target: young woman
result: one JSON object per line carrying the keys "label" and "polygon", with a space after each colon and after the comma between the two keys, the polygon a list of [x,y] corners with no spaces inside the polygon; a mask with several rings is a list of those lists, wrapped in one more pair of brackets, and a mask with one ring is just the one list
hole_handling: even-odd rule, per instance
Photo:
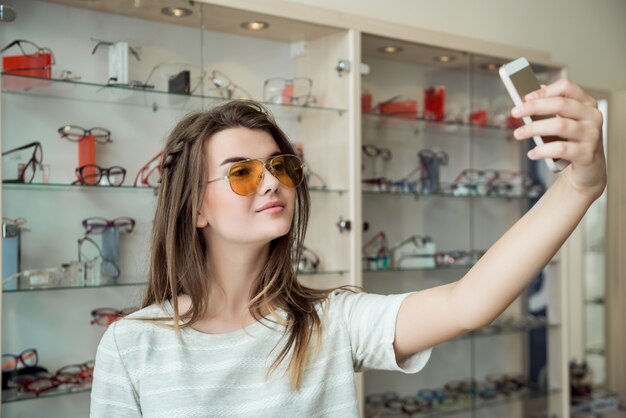
{"label": "young woman", "polygon": [[536,205],[501,238],[460,281],[409,294],[385,296],[340,290],[324,291],[307,288],[299,283],[293,266],[300,255],[309,213],[309,196],[301,165],[283,132],[261,106],[252,102],[232,102],[206,112],[189,115],[176,126],[165,145],[160,189],[153,229],[149,285],[140,311],[111,325],[102,339],[97,354],[91,402],[91,417],[170,417],[241,416],[269,417],[358,416],[354,370],[383,369],[416,373],[426,364],[433,346],[490,323],[512,303],[561,246],[607,183],[601,135],[602,116],[594,100],[577,86],[563,79],[531,94],[524,105],[511,111],[515,117],[556,114],[560,117],[538,121],[517,130],[514,137],[521,140],[537,135],[556,135],[569,140],[544,144],[528,153],[531,159],[561,158],[572,162]]}

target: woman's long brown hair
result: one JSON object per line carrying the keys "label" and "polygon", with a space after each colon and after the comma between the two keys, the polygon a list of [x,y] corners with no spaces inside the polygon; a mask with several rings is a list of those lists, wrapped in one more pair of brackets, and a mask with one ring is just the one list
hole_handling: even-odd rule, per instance
{"label": "woman's long brown hair", "polygon": [[[149,282],[141,308],[170,300],[173,308],[173,329],[189,327],[202,318],[207,311],[209,294],[211,290],[211,272],[207,260],[207,244],[202,233],[196,226],[208,173],[205,156],[205,142],[216,133],[227,129],[240,127],[267,132],[272,136],[282,153],[295,154],[288,139],[265,108],[254,101],[232,101],[207,111],[190,114],[178,123],[167,140],[161,165],[161,180],[152,234]],[[279,308],[286,313],[285,343],[269,370],[271,373],[292,351],[287,368],[292,386],[298,389],[302,380],[313,335],[317,334],[316,347],[321,343],[322,325],[314,305],[327,299],[330,290],[320,290],[303,286],[297,279],[294,261],[300,259],[310,211],[310,195],[305,181],[297,188],[295,212],[289,233],[271,241],[268,261],[253,285],[249,305],[250,313],[258,320],[262,318],[262,312],[274,313]],[[178,308],[178,295],[187,295],[191,300],[191,309],[181,315]]]}

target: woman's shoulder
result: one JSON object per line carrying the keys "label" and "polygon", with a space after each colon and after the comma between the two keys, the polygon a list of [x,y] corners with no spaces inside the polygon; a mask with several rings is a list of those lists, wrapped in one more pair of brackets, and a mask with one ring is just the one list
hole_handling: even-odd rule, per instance
{"label": "woman's shoulder", "polygon": [[157,337],[171,328],[166,325],[171,325],[171,315],[169,314],[166,306],[158,304],[154,304],[143,308],[113,322],[106,331],[103,341],[107,339],[111,339],[119,349],[124,346],[135,344],[140,340],[148,338],[152,339]]}

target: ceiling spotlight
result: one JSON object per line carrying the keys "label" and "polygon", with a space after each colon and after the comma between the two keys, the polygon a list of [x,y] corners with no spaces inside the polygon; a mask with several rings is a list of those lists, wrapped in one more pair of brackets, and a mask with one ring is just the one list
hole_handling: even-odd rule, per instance
{"label": "ceiling spotlight", "polygon": [[260,21],[254,21],[250,22],[242,22],[241,27],[247,30],[254,31],[258,31],[263,30],[269,28],[269,23]]}
{"label": "ceiling spotlight", "polygon": [[161,9],[161,13],[167,16],[179,18],[184,17],[190,16],[193,12],[189,9],[181,7],[165,7]]}
{"label": "ceiling spotlight", "polygon": [[434,57],[434,60],[443,63],[447,63],[455,60],[456,58],[456,57],[449,55],[442,55]]}
{"label": "ceiling spotlight", "polygon": [[385,46],[378,48],[378,51],[383,52],[389,54],[393,54],[401,52],[403,49],[402,47],[396,46]]}

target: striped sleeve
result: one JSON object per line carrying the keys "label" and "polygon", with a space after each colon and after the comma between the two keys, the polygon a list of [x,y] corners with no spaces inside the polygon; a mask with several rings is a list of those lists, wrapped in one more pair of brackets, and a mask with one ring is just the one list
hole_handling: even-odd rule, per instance
{"label": "striped sleeve", "polygon": [[90,418],[107,418],[114,417],[118,418],[142,417],[138,394],[132,384],[126,368],[120,355],[115,336],[115,331],[117,323],[113,323],[106,331],[100,342],[97,350],[91,395]]}
{"label": "striped sleeve", "polygon": [[[427,349],[414,354],[401,364],[397,364],[393,343],[395,339],[396,320],[400,306],[409,293],[392,295],[383,295],[363,293],[340,292],[335,299],[338,304],[349,333],[352,350],[355,371],[380,370],[399,371],[405,373],[417,373],[426,365],[433,349]],[[419,318],[416,318],[416,329],[419,329]]]}

